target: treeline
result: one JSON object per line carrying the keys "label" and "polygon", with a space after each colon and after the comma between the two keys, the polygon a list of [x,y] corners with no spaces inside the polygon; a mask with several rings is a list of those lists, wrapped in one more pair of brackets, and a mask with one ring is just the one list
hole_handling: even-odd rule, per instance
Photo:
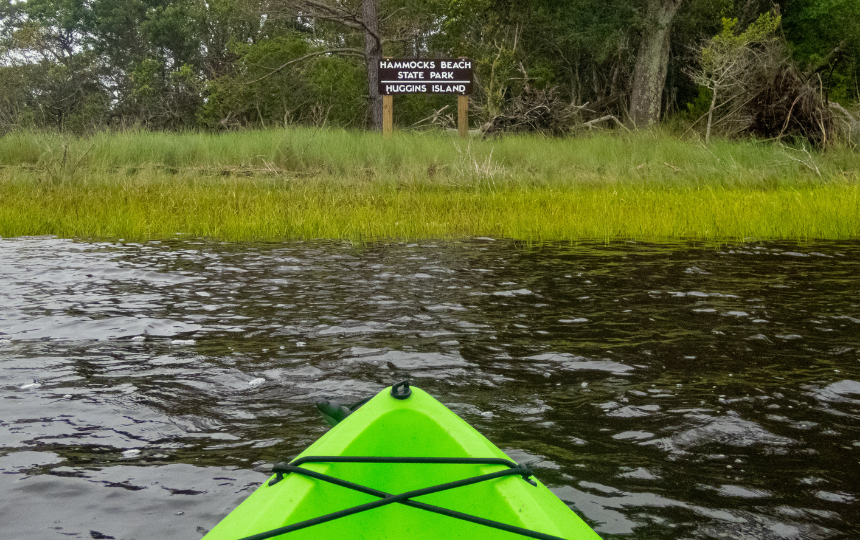
{"label": "treeline", "polygon": [[[108,0],[0,0],[0,134],[19,129],[53,129],[78,133],[108,128],[138,127],[159,130],[206,129],[212,130],[299,124],[379,128],[382,108],[375,84],[375,63],[382,57],[470,57],[475,61],[476,89],[472,101],[472,123],[488,131],[540,131],[557,134],[600,127],[634,129],[665,122],[703,136],[803,137],[822,145],[837,135],[860,138],[855,108],[860,98],[860,0]],[[397,98],[396,121],[401,127],[451,126],[455,116],[450,96],[403,96]]]}

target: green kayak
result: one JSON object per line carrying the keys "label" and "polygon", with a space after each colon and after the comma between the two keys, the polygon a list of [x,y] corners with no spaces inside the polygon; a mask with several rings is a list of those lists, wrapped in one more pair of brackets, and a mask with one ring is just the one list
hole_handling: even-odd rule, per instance
{"label": "green kayak", "polygon": [[569,507],[532,476],[530,468],[516,464],[476,430],[428,394],[403,382],[381,392],[352,413],[344,407],[344,418],[293,461],[275,465],[272,476],[205,536],[204,540],[322,539],[403,540],[433,539],[486,539],[511,540],[519,538],[599,540],[598,536]]}

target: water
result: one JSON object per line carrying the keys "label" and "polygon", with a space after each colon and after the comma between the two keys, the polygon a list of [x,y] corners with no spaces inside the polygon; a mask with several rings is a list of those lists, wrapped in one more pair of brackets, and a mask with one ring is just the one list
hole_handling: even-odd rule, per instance
{"label": "water", "polygon": [[860,537],[860,244],[749,244],[718,248],[629,244],[523,249],[507,242],[383,244],[357,248],[340,244],[89,243],[39,238],[0,240],[0,525],[4,537],[25,540],[51,538],[198,539],[266,477],[267,465],[297,454],[327,430],[313,403],[320,397],[359,400],[406,376],[454,410],[516,459],[534,463],[538,476],[606,538],[707,539],[815,539]]}

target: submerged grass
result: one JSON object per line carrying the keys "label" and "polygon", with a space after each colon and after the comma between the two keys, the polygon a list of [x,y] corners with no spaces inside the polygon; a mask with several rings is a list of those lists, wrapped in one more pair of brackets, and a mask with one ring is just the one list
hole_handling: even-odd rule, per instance
{"label": "submerged grass", "polygon": [[467,142],[436,134],[402,134],[383,141],[378,134],[300,128],[283,131],[260,131],[222,134],[102,133],[86,139],[20,132],[0,139],[0,236],[43,235],[84,238],[165,239],[179,234],[227,240],[346,239],[350,240],[444,238],[475,236],[505,237],[535,242],[631,239],[647,240],[690,239],[837,239],[860,238],[860,155],[849,150],[814,153],[772,144],[720,142],[707,147],[656,134],[558,139],[523,137]]}

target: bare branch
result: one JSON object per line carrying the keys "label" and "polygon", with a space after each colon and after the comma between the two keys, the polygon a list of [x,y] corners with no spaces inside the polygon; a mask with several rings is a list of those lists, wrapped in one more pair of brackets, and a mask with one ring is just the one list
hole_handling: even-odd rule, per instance
{"label": "bare branch", "polygon": [[613,115],[607,115],[584,123],[583,126],[590,128],[592,128],[597,124],[609,120],[613,120],[615,123],[629,132],[630,131],[618,118]]}
{"label": "bare branch", "polygon": [[289,0],[287,4],[306,11],[302,15],[313,18],[318,18],[339,23],[354,29],[360,29],[369,34],[376,40],[378,44],[381,48],[382,40],[378,32],[371,28],[369,24],[365,21],[356,13],[351,12],[334,5],[314,0]]}
{"label": "bare branch", "polygon": [[401,11],[405,11],[407,9],[404,7],[402,7],[395,10],[391,13],[381,18],[379,22],[382,23],[386,21]]}
{"label": "bare branch", "polygon": [[255,83],[265,79],[277,73],[290,65],[303,61],[310,58],[322,55],[336,53],[349,53],[363,57],[364,57],[364,53],[354,48],[337,48],[333,49],[328,49],[311,53],[289,61],[274,69],[269,73],[254,80],[244,83],[247,85]]}

